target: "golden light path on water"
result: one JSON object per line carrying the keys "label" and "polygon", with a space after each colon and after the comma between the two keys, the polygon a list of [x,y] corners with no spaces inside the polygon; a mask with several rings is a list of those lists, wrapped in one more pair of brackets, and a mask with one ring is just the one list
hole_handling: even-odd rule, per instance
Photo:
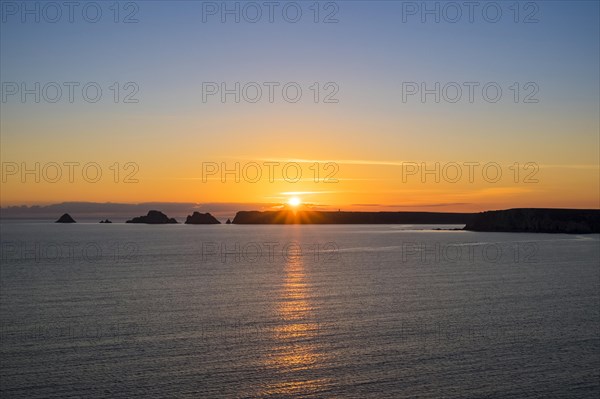
{"label": "golden light path on water", "polygon": [[266,386],[261,396],[284,396],[309,395],[324,391],[332,382],[319,376],[319,365],[324,362],[325,354],[319,347],[318,342],[319,325],[315,322],[314,307],[310,300],[311,284],[308,280],[302,255],[290,255],[284,266],[284,279],[278,297],[278,301],[275,307],[279,321],[272,331],[272,347],[265,361],[267,366],[276,370],[280,377],[276,383]]}

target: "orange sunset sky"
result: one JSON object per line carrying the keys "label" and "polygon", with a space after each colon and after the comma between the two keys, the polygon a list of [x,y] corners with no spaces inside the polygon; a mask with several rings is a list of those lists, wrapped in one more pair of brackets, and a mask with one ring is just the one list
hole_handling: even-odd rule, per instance
{"label": "orange sunset sky", "polygon": [[[2,111],[0,121],[2,171],[0,206],[48,204],[66,201],[115,202],[173,202],[263,204],[268,208],[297,196],[305,204],[325,209],[474,211],[516,207],[600,208],[600,110],[598,4],[594,2],[543,2],[537,22],[525,24],[507,17],[498,22],[430,23],[415,17],[403,20],[401,2],[356,2],[341,2],[336,23],[315,23],[308,17],[297,23],[224,23],[218,18],[202,20],[200,2],[181,2],[166,13],[157,2],[142,2],[138,23],[120,24],[105,19],[96,24],[56,23],[24,24],[12,17],[1,26]],[[455,102],[449,93],[407,96],[406,84],[431,89],[439,84],[477,82],[473,102],[464,95]],[[211,163],[231,169],[255,163],[263,166],[263,176],[254,182],[228,174],[222,182],[220,172],[203,177],[203,166]],[[265,81],[278,83],[271,102],[266,92],[255,102],[255,93],[213,94],[207,88],[263,87]],[[283,175],[282,166],[294,162],[301,166],[301,180],[292,182]],[[481,88],[491,81],[503,91],[497,101],[486,101]],[[92,82],[103,91],[97,102],[86,101],[81,88]],[[285,101],[282,87],[291,82],[303,91],[297,102]],[[68,100],[64,82],[77,82],[73,101]],[[280,162],[270,182],[264,162]],[[423,168],[434,169],[439,164],[439,183],[434,173],[422,176]],[[63,96],[54,102],[55,88],[50,81],[63,88]],[[470,182],[466,164],[479,163]],[[481,170],[486,163],[498,166],[502,175],[496,180],[496,169]],[[90,177],[82,174],[83,165],[94,164]],[[70,180],[68,163],[78,163]],[[31,92],[39,83],[40,101]],[[456,165],[462,165],[461,177],[456,179]],[[103,174],[93,183],[96,168]],[[333,171],[335,180],[322,181]],[[320,175],[315,183],[315,163]],[[61,45],[68,36],[69,47]]]}

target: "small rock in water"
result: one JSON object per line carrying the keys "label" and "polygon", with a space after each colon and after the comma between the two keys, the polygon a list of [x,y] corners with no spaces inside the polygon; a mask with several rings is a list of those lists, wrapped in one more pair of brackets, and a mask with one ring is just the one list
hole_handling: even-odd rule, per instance
{"label": "small rock in water", "polygon": [[76,223],[76,221],[67,213],[66,213],[62,215],[55,223]]}

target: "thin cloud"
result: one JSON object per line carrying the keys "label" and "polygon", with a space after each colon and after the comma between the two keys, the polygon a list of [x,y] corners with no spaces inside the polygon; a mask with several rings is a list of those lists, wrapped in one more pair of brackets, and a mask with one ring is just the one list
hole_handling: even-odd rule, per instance
{"label": "thin cloud", "polygon": [[[318,163],[334,163],[348,165],[361,165],[384,166],[402,166],[408,163],[442,163],[440,164],[454,162],[458,163],[473,162],[478,162],[482,164],[490,162],[499,162],[492,160],[487,160],[483,161],[479,160],[422,160],[408,160],[400,161],[380,160],[342,159],[314,159],[292,158],[261,158],[254,161],[275,162]],[[537,164],[541,168],[554,168],[577,169],[600,169],[600,165],[594,164]],[[229,157],[232,159],[236,159],[253,160],[250,157]]]}
{"label": "thin cloud", "polygon": [[465,206],[472,205],[472,203],[460,202],[455,203],[446,203],[424,204],[351,204],[351,206],[379,207],[398,207],[403,208],[424,207],[434,207],[457,206]]}

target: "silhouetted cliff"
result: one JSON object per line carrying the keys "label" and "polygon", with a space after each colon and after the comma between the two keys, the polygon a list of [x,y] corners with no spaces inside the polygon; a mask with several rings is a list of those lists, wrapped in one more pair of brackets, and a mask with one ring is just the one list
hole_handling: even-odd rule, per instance
{"label": "silhouetted cliff", "polygon": [[173,218],[168,218],[168,216],[161,212],[156,210],[150,210],[146,216],[136,217],[132,219],[127,221],[126,223],[133,223],[154,224],[177,224],[178,222]]}
{"label": "silhouetted cliff", "polygon": [[600,210],[570,209],[546,209],[525,208],[521,209],[513,209],[497,211],[489,211],[477,214],[473,220],[466,225],[465,230],[478,231],[505,232],[526,232],[579,234],[600,233]]}
{"label": "silhouetted cliff", "polygon": [[209,213],[205,213],[193,212],[193,214],[188,216],[187,217],[185,223],[186,224],[220,224],[220,222]]}
{"label": "silhouetted cliff", "polygon": [[285,210],[281,211],[268,211],[264,212],[256,211],[241,211],[237,213],[233,221],[234,224],[467,224],[475,214],[468,213],[445,213],[423,212],[333,212],[311,211],[296,211]]}

